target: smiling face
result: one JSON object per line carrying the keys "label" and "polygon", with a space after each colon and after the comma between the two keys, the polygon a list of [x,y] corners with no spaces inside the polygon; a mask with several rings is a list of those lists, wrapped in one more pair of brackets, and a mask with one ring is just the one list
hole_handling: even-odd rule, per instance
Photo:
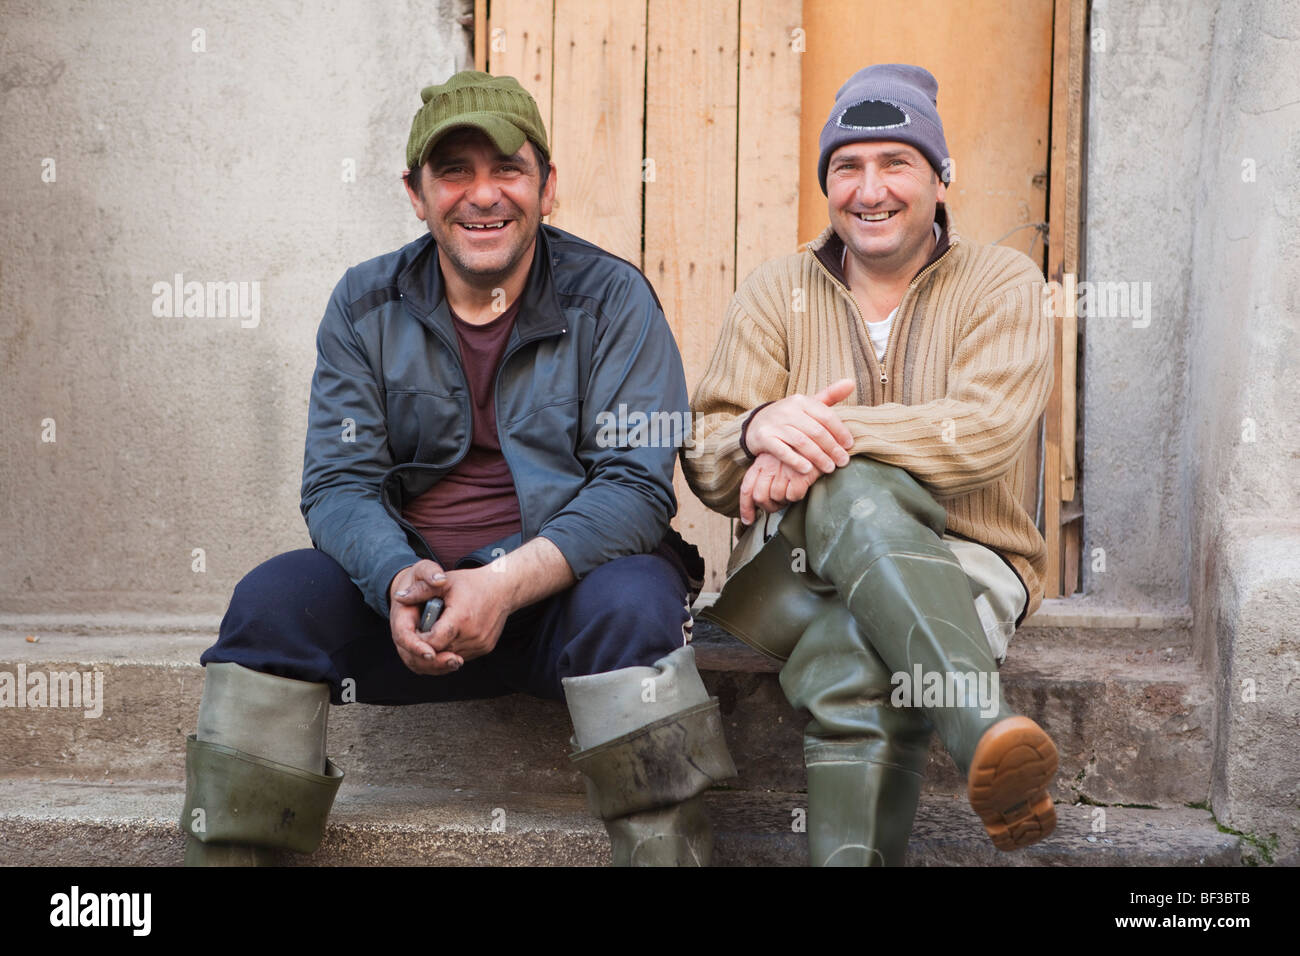
{"label": "smiling face", "polygon": [[928,256],[933,244],[933,225],[937,204],[945,199],[945,187],[925,157],[916,148],[900,142],[866,142],[841,145],[830,157],[827,174],[827,193],[831,225],[849,250],[869,272],[878,273],[914,273]]}
{"label": "smiling face", "polygon": [[513,157],[500,154],[487,136],[477,129],[464,129],[448,135],[439,143],[422,170],[421,187],[417,192],[408,181],[407,189],[417,216],[424,221],[438,246],[439,262],[446,279],[456,278],[473,288],[488,289],[505,284],[511,278],[528,271],[541,219],[551,212],[555,190],[555,176],[550,174],[542,184],[542,171],[532,146],[527,141]]}

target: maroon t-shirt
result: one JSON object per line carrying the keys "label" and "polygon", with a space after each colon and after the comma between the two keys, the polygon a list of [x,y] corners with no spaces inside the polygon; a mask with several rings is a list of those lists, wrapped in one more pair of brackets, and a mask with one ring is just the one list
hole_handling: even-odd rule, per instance
{"label": "maroon t-shirt", "polygon": [[406,503],[403,517],[418,529],[446,569],[474,550],[521,530],[519,504],[511,474],[501,451],[496,424],[494,391],[497,372],[520,306],[521,297],[499,317],[483,325],[470,324],[451,312],[471,397],[472,419],[471,446],[464,459],[428,491]]}

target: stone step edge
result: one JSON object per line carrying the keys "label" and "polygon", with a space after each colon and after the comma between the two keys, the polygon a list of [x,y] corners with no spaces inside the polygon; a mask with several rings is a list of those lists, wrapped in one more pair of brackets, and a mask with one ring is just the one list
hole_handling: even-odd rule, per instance
{"label": "stone step edge", "polygon": [[[1189,635],[1159,631],[1097,630],[1082,639],[1063,638],[1054,630],[1022,629],[1012,640],[1006,664],[1001,669],[1006,680],[1022,679],[1025,675],[1071,683],[1106,680],[1129,683],[1176,680],[1200,684],[1206,679],[1195,662]],[[24,663],[29,667],[68,665],[81,667],[98,664],[174,668],[198,667],[199,656],[212,642],[212,634],[162,632],[34,633],[0,627],[0,670]],[[697,621],[693,643],[701,670],[743,672],[777,672],[782,664],[754,650],[710,621]]]}
{"label": "stone step edge", "polygon": [[[360,786],[340,790],[319,862],[353,864],[378,842],[408,842],[437,852],[440,843],[453,860],[473,861],[474,854],[486,851],[509,863],[512,837],[527,864],[551,862],[548,854],[537,857],[549,838],[561,838],[570,856],[554,862],[601,865],[608,851],[602,825],[587,812],[583,796]],[[1047,841],[1017,853],[1003,854],[993,849],[969,806],[961,799],[923,794],[913,830],[910,856],[930,865],[956,862],[954,853],[969,863],[1003,865],[1090,865],[1162,863],[1240,865],[1243,846],[1239,836],[1219,831],[1209,812],[1195,808],[1154,809],[1057,804],[1058,829]],[[0,780],[0,854],[20,829],[30,841],[33,831],[49,830],[66,844],[78,828],[109,831],[118,843],[125,833],[147,834],[181,845],[177,816],[183,802],[183,787],[173,783],[87,784],[78,782]],[[806,807],[806,794],[715,790],[705,796],[720,842],[742,847],[752,862],[806,864],[806,837],[785,823]],[[63,801],[63,806],[47,810],[12,809],[14,797],[25,801],[38,794],[46,800]],[[117,796],[127,807],[111,812],[86,814],[83,804]],[[759,816],[769,825],[754,826]]]}
{"label": "stone step edge", "polygon": [[[223,614],[184,614],[105,612],[89,616],[70,613],[32,613],[0,612],[0,631],[22,631],[36,633],[186,633],[217,634]],[[1078,596],[1068,598],[1046,599],[1036,613],[1024,622],[1023,628],[1069,628],[1142,630],[1187,629],[1192,626],[1192,614],[1188,606],[1162,606],[1140,607],[1105,603]],[[715,602],[718,592],[703,592],[693,607],[698,612]]]}

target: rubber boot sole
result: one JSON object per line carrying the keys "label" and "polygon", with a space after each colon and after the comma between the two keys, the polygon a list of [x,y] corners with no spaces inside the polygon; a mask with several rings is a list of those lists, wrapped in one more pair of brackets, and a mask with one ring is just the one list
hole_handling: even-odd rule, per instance
{"label": "rubber boot sole", "polygon": [[999,850],[1010,851],[1026,847],[1049,836],[1055,828],[1056,818],[1053,802],[1047,790],[1058,769],[1058,752],[1053,742],[1039,725],[1028,717],[1016,716],[999,721],[985,732],[977,745],[968,775],[968,793],[971,806],[982,820],[990,838]]}

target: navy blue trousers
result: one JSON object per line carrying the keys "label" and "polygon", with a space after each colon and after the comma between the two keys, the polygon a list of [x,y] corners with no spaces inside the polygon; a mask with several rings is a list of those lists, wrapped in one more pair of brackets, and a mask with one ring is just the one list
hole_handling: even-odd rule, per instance
{"label": "navy blue trousers", "polygon": [[648,666],[682,646],[690,621],[685,574],[658,553],[629,556],[603,564],[569,589],[515,612],[508,618],[496,648],[489,654],[466,662],[458,671],[442,676],[418,675],[401,663],[386,620],[369,607],[343,568],[323,551],[307,549],[281,554],[258,566],[238,583],[220,628],[218,642],[203,653],[200,663],[233,662],[257,671],[330,686],[332,703],[407,704],[485,698],[520,692],[544,698],[563,699],[561,678],[601,673],[632,666]]}

